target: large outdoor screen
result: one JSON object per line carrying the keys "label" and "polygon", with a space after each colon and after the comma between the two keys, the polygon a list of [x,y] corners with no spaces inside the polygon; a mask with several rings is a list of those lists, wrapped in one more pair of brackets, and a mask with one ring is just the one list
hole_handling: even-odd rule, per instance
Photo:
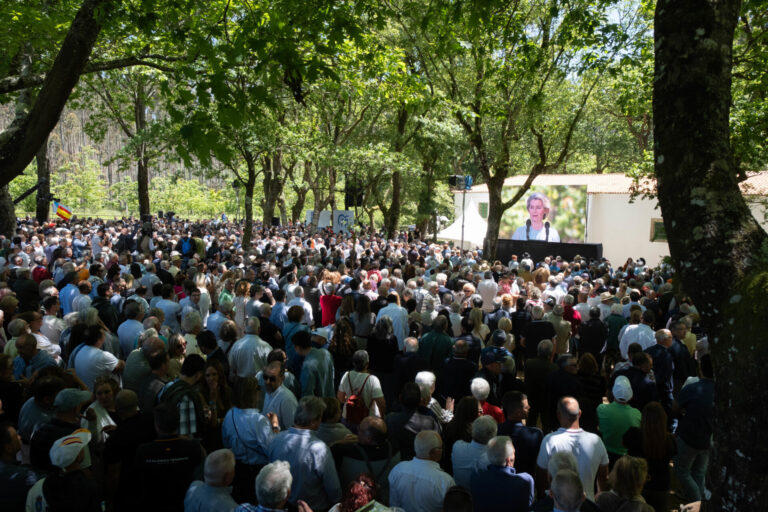
{"label": "large outdoor screen", "polygon": [[[585,239],[587,189],[585,185],[571,186],[534,186],[511,208],[506,211],[502,218],[499,236],[503,238],[522,240],[537,240],[555,242],[582,243]],[[518,188],[507,187],[502,193],[503,200],[509,200]]]}

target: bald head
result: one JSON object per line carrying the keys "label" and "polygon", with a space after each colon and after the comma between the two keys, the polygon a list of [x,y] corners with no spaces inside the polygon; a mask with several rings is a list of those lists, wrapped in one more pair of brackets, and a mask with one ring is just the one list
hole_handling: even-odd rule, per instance
{"label": "bald head", "polygon": [[383,419],[377,417],[369,416],[363,419],[359,427],[359,443],[362,445],[368,445],[375,446],[382,445],[386,442],[387,434],[387,426]]}
{"label": "bald head", "polygon": [[133,391],[128,389],[120,390],[115,398],[115,407],[117,412],[122,418],[126,418],[132,416],[138,412],[138,395]]}
{"label": "bald head", "polygon": [[670,347],[674,341],[673,336],[671,331],[667,329],[661,329],[655,332],[655,336],[657,343],[665,347]]}
{"label": "bald head", "polygon": [[557,416],[561,427],[566,428],[579,428],[579,418],[581,413],[578,401],[572,397],[564,397],[558,402]]}

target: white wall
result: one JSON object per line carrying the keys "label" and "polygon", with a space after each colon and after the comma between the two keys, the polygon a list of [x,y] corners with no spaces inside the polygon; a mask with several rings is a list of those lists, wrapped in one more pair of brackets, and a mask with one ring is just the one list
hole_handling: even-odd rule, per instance
{"label": "white wall", "polygon": [[638,258],[643,256],[649,265],[655,265],[662,257],[670,255],[667,242],[650,242],[651,219],[661,218],[661,209],[655,209],[656,200],[652,200],[637,198],[634,203],[629,203],[630,194],[588,194],[587,243],[603,243],[603,256],[610,260],[614,266],[623,264],[628,257]]}

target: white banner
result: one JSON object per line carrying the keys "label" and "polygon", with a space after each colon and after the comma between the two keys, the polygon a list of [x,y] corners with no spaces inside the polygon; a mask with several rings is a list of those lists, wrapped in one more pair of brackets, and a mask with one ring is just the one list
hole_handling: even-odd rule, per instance
{"label": "white banner", "polygon": [[[317,227],[321,229],[331,226],[332,219],[331,216],[331,212],[327,211],[321,211],[319,217]],[[311,224],[313,220],[314,216],[314,210],[306,210],[306,223]]]}

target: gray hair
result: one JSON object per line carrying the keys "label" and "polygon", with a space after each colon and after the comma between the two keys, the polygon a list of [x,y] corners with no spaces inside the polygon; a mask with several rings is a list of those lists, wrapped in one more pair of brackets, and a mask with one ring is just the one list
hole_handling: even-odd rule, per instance
{"label": "gray hair", "polygon": [[204,465],[204,479],[206,484],[213,486],[221,486],[225,484],[227,475],[235,470],[235,457],[232,451],[228,449],[220,449],[211,453],[206,457]]}
{"label": "gray hair", "polygon": [[539,320],[543,317],[544,313],[544,311],[543,307],[537,305],[532,308],[532,312],[531,312],[533,319],[538,320]]}
{"label": "gray hair", "polygon": [[496,436],[498,428],[496,421],[490,416],[485,415],[476,418],[472,424],[472,439],[481,444],[487,444],[490,440]]}
{"label": "gray hair", "polygon": [[433,430],[423,430],[417,434],[414,440],[414,449],[416,457],[424,459],[429,457],[431,452],[442,445],[442,440],[439,434]]}
{"label": "gray hair", "polygon": [[260,330],[260,322],[259,317],[252,316],[247,319],[245,329],[245,334],[259,334]]}
{"label": "gray hair", "polygon": [[98,325],[99,321],[98,310],[93,307],[89,307],[80,312],[80,319],[81,323],[87,326],[93,326]]}
{"label": "gray hair", "polygon": [[[509,436],[496,436],[488,441],[486,451],[488,459],[490,464],[498,466],[505,466],[508,458],[514,457],[515,451],[512,441]],[[473,425],[473,438],[474,436],[474,423]]]}
{"label": "gray hair", "polygon": [[473,379],[471,383],[471,392],[473,397],[479,401],[485,401],[490,393],[490,386],[488,382],[483,378],[478,377]]}
{"label": "gray hair", "polygon": [[547,196],[539,192],[534,192],[527,198],[526,205],[526,209],[529,209],[532,201],[537,200],[541,201],[544,208],[548,213],[551,208],[551,204]]}
{"label": "gray hair", "polygon": [[538,343],[537,348],[537,355],[541,358],[546,359],[550,359],[554,347],[552,341],[548,339],[543,339]]}
{"label": "gray hair", "polygon": [[416,374],[415,378],[415,382],[420,388],[422,392],[422,400],[431,396],[436,381],[436,377],[434,373],[430,371],[421,371]]}
{"label": "gray hair", "polygon": [[561,470],[555,476],[552,482],[550,491],[555,502],[555,506],[565,512],[577,512],[579,509],[584,497],[584,492],[582,483],[577,472],[569,470]]}
{"label": "gray hair", "polygon": [[369,362],[369,353],[365,350],[358,350],[353,354],[352,361],[354,370],[360,372],[364,370],[368,366]]}
{"label": "gray hair", "polygon": [[276,508],[280,506],[287,500],[292,484],[292,476],[290,470],[290,464],[286,461],[278,460],[263,467],[259,473],[255,480],[255,491],[260,505],[269,508]]}
{"label": "gray hair", "polygon": [[299,402],[295,413],[294,422],[296,425],[303,426],[309,426],[314,420],[320,420],[325,409],[325,404],[322,398],[314,396],[304,396]]}
{"label": "gray hair", "polygon": [[234,305],[232,301],[228,300],[225,300],[219,303],[219,309],[223,314],[227,314],[232,312]]}
{"label": "gray hair", "polygon": [[198,328],[202,329],[202,319],[201,314],[197,311],[190,311],[182,320],[181,325],[182,329],[186,332],[191,332]]}
{"label": "gray hair", "polygon": [[404,340],[404,351],[408,353],[413,353],[418,351],[419,346],[417,338],[413,337],[409,337]]}
{"label": "gray hair", "polygon": [[576,459],[572,452],[568,451],[557,451],[551,455],[547,465],[547,470],[550,476],[553,477],[561,470],[570,470],[578,473],[578,464]]}
{"label": "gray hair", "polygon": [[66,315],[64,315],[63,319],[67,326],[71,328],[78,324],[80,321],[80,317],[79,313],[75,312],[71,312]]}

